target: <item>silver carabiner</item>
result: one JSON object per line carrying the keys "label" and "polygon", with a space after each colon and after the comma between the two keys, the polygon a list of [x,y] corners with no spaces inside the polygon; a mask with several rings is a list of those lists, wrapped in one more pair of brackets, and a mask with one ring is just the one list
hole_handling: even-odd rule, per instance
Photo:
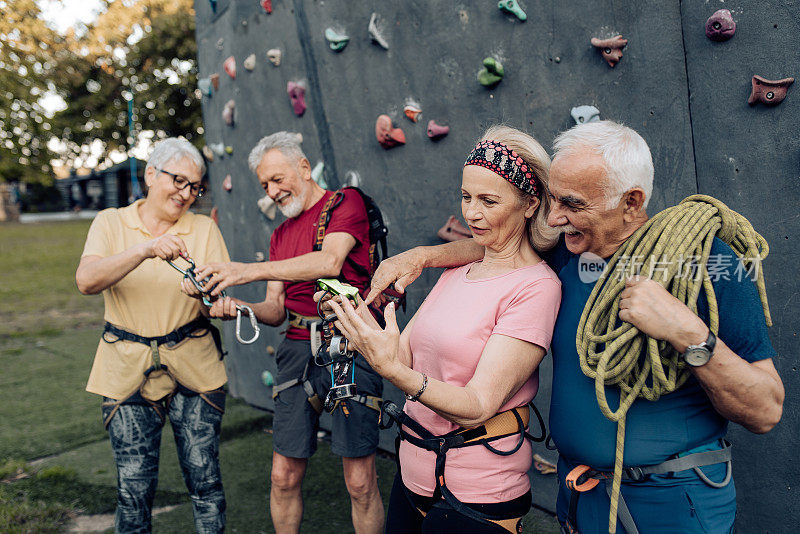
{"label": "silver carabiner", "polygon": [[[251,344],[257,340],[260,334],[260,330],[254,312],[249,306],[236,304],[237,313],[235,334],[238,341],[243,344]],[[241,319],[244,311],[246,311],[248,315],[252,329],[254,333],[252,338],[248,340],[243,339],[241,336]]]}

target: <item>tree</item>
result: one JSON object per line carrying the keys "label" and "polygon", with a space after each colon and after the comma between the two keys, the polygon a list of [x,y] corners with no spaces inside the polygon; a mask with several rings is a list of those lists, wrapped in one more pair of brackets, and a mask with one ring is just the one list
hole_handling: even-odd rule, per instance
{"label": "tree", "polygon": [[[200,147],[202,143],[202,121],[199,101],[195,94],[197,66],[192,0],[110,0],[96,21],[80,31],[60,35],[44,23],[36,0],[0,0],[0,110],[0,181],[48,182],[52,180],[51,159],[67,165],[83,166],[92,151],[98,152],[101,166],[110,165],[112,152],[124,153],[129,148],[127,95],[133,95],[136,137],[150,130],[156,138],[182,134]],[[60,96],[67,106],[49,118],[40,100],[47,92]],[[52,140],[60,141],[57,154],[47,147]]]}
{"label": "tree", "polygon": [[92,143],[99,140],[105,158],[114,150],[126,151],[128,145],[128,111],[126,97],[132,95],[135,105],[134,119],[137,135],[144,131],[153,131],[156,138],[183,135],[198,144],[202,143],[202,120],[199,100],[194,96],[197,78],[194,12],[190,0],[139,0],[131,3],[113,2],[84,36],[72,45],[73,56],[62,62],[63,74],[62,96],[68,101],[67,108],[54,116],[54,132],[68,147],[62,157],[68,161],[84,156]]}
{"label": "tree", "polygon": [[43,95],[54,86],[55,57],[66,42],[42,21],[39,8],[34,0],[0,0],[0,11],[4,14],[0,19],[0,181],[22,181],[34,183],[48,182],[51,178],[50,160],[55,156],[48,148],[47,143],[52,134],[50,121],[40,101]]}

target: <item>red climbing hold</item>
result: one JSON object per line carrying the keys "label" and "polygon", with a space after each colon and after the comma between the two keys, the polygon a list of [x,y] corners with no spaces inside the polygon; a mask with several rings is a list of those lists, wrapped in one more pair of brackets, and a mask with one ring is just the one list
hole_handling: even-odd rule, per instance
{"label": "red climbing hold", "polygon": [[272,12],[272,0],[261,0],[261,7],[265,10],[267,14],[271,14]]}
{"label": "red climbing hold", "polygon": [[375,128],[377,141],[386,149],[394,147],[401,144],[405,144],[406,141],[404,133],[402,129],[393,127],[392,120],[388,115],[382,114],[377,118]]}
{"label": "red climbing hold", "polygon": [[622,56],[622,49],[627,45],[628,40],[623,38],[621,34],[614,37],[606,39],[592,38],[590,43],[595,47],[600,49],[603,57],[612,68],[617,64]]}
{"label": "red climbing hold", "polygon": [[306,110],[305,95],[305,85],[301,82],[294,82],[290,81],[287,85],[287,89],[292,105],[294,113],[298,116],[302,116]]}
{"label": "red climbing hold", "polygon": [[232,179],[230,174],[228,174],[223,181],[222,185],[224,190],[228,192],[232,191]]}
{"label": "red climbing hold", "polygon": [[209,76],[209,78],[215,91],[219,90],[219,81],[220,77],[218,73],[214,73]]}
{"label": "red climbing hold", "polygon": [[224,61],[223,66],[224,70],[232,79],[236,79],[236,61],[234,56],[230,56]]}
{"label": "red climbing hold", "polygon": [[436,235],[445,241],[455,241],[472,237],[471,232],[465,227],[464,227],[456,217],[451,215],[443,226],[438,231]]}
{"label": "red climbing hold", "polygon": [[441,138],[445,136],[449,133],[450,127],[438,125],[434,120],[429,120],[427,127],[427,134],[429,138],[433,139],[437,139]]}
{"label": "red climbing hold", "polygon": [[706,36],[711,40],[719,42],[726,41],[732,37],[736,30],[736,24],[729,9],[720,9],[711,15],[707,21],[705,26]]}
{"label": "red climbing hold", "polygon": [[776,105],[783,101],[787,94],[789,86],[794,82],[794,78],[791,77],[779,80],[769,80],[757,75],[753,75],[751,82],[752,90],[747,104],[753,105],[760,102],[766,105]]}

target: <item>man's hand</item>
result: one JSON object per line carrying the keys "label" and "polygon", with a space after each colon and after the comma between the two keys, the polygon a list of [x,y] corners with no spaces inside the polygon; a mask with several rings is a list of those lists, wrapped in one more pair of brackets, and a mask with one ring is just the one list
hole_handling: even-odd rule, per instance
{"label": "man's hand", "polygon": [[[211,263],[198,267],[195,271],[195,275],[197,279],[203,281],[204,287],[213,288],[208,294],[212,297],[216,297],[225,289],[232,286],[244,284],[252,281],[250,274],[253,264],[234,262],[228,263]],[[207,277],[209,280],[205,281]]]}
{"label": "man's hand", "polygon": [[197,289],[197,287],[186,277],[184,277],[181,282],[181,288],[182,292],[189,296],[193,298],[199,299],[203,297],[203,293]]}
{"label": "man's hand", "polygon": [[424,267],[419,254],[414,248],[383,260],[379,265],[372,279],[370,290],[365,300],[366,305],[374,303],[381,307],[384,303],[381,293],[393,283],[396,290],[400,293],[404,293],[406,287],[419,277]]}
{"label": "man's hand", "polygon": [[619,312],[620,319],[631,324],[651,338],[669,341],[678,352],[683,353],[689,345],[698,344],[704,341],[708,335],[708,328],[702,320],[658,283],[645,277],[635,276],[626,280],[626,288],[620,293]]}

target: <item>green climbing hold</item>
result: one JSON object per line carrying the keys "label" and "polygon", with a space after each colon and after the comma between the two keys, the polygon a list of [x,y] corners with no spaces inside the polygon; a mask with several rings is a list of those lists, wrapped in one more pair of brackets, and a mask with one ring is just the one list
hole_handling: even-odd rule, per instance
{"label": "green climbing hold", "polygon": [[521,21],[526,21],[527,17],[526,13],[523,10],[516,0],[500,0],[498,3],[498,8],[502,10],[510,13],[514,15]]}
{"label": "green climbing hold", "polygon": [[264,385],[269,387],[274,385],[274,378],[272,374],[268,370],[264,370],[262,373],[262,381]]}
{"label": "green climbing hold", "polygon": [[330,48],[334,51],[338,52],[342,50],[346,47],[348,43],[350,38],[346,34],[338,32],[332,28],[327,28],[325,31],[325,37],[329,44]]}
{"label": "green climbing hold", "polygon": [[490,87],[495,85],[503,79],[504,71],[502,64],[492,57],[486,57],[483,61],[484,68],[479,71],[478,76],[478,80],[483,86]]}

